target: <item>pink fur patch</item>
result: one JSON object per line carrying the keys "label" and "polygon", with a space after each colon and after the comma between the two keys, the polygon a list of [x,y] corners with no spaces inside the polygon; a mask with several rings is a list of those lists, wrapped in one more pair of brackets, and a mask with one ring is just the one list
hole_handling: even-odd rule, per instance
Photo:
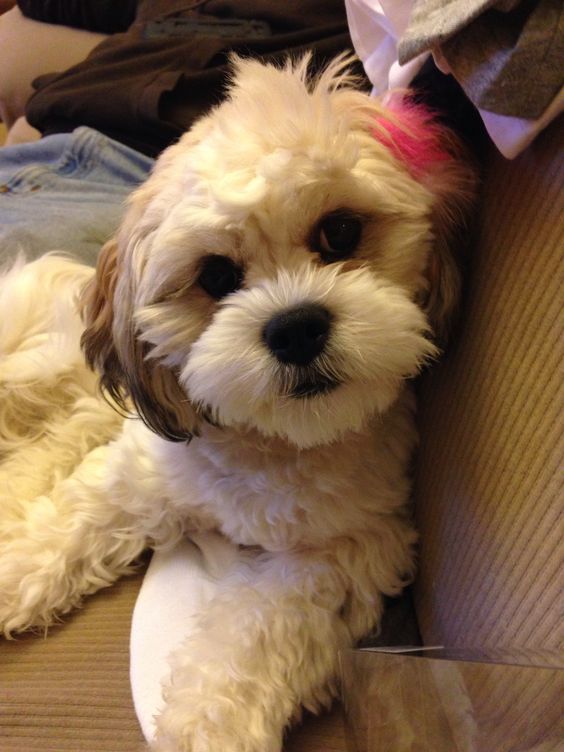
{"label": "pink fur patch", "polygon": [[409,101],[402,97],[394,97],[387,104],[387,108],[396,118],[398,122],[394,122],[384,117],[378,117],[377,122],[379,127],[373,129],[373,135],[377,140],[390,149],[394,156],[405,165],[414,178],[421,178],[432,171],[434,165],[452,158],[441,142],[444,141],[443,129],[435,120],[432,112],[424,106]]}

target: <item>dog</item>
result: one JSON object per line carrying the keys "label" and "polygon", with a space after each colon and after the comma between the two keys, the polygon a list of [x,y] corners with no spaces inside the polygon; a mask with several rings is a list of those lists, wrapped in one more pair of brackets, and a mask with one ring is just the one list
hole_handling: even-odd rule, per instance
{"label": "dog", "polygon": [[159,752],[280,752],[284,731],[304,707],[315,712],[328,705],[338,690],[338,651],[352,645],[379,623],[384,595],[396,596],[413,575],[416,536],[408,509],[410,461],[416,441],[412,379],[438,353],[437,338],[443,337],[458,297],[457,238],[474,193],[474,174],[450,135],[423,108],[399,97],[384,105],[360,90],[344,56],[313,77],[308,56],[281,66],[236,58],[228,96],[158,159],[150,178],[131,196],[119,234],[103,247],[95,272],[57,254],[13,265],[0,279],[0,490],[0,629],[7,636],[32,628],[46,628],[92,593],[131,571],[143,549],[169,547],[198,531],[218,531],[240,547],[240,559],[198,618],[196,630],[174,655],[154,744]]}

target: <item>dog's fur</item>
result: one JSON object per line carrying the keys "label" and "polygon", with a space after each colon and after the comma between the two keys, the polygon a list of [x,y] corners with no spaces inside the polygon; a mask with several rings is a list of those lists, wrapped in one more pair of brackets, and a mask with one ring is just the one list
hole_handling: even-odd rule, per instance
{"label": "dog's fur", "polygon": [[[336,690],[338,651],[371,630],[381,617],[383,594],[397,595],[412,572],[415,535],[406,510],[409,487],[407,469],[414,445],[413,401],[408,381],[436,351],[430,329],[441,333],[457,298],[457,272],[448,249],[472,191],[472,173],[454,157],[446,135],[424,119],[425,139],[401,109],[389,110],[356,89],[342,58],[310,81],[307,58],[280,68],[239,59],[228,98],[160,157],[150,178],[132,197],[118,237],[103,248],[96,273],[60,256],[47,256],[28,265],[19,262],[0,279],[0,495],[0,630],[7,634],[48,624],[129,570],[144,548],[170,546],[193,531],[218,530],[241,547],[241,558],[199,620],[197,630],[172,658],[172,679],[164,689],[165,708],[159,719],[155,749],[189,752],[274,752],[281,749],[283,731],[304,706],[315,711],[329,703]],[[331,333],[325,350],[308,366],[280,363],[264,343],[265,325],[281,311],[313,302],[331,314]],[[329,264],[312,239],[321,217],[343,208],[362,219],[361,239],[352,257]],[[245,273],[241,287],[217,302],[198,283],[203,258],[210,254],[231,257]],[[100,398],[79,346],[82,326],[74,303],[80,293],[85,323],[82,342],[87,361],[99,370],[104,391],[126,411],[132,407],[143,420],[126,420]],[[304,381],[331,379],[334,388],[301,397],[294,391]],[[430,158],[414,160],[401,141],[408,139]]]}

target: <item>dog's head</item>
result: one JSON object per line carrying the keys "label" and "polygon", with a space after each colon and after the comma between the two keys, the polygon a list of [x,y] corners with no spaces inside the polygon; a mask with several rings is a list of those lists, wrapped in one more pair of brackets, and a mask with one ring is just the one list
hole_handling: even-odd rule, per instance
{"label": "dog's head", "polygon": [[160,157],[149,180],[134,194],[118,237],[103,249],[95,278],[84,294],[85,329],[83,344],[88,362],[100,370],[103,387],[120,402],[129,395],[143,420],[156,432],[172,440],[189,439],[203,419],[229,426],[252,427],[269,436],[280,436],[301,447],[330,442],[347,430],[360,429],[372,414],[386,410],[396,398],[403,380],[413,375],[435,351],[429,332],[442,330],[457,297],[457,274],[448,247],[472,190],[473,176],[453,155],[450,144],[422,110],[402,105],[388,109],[358,90],[346,70],[346,60],[337,60],[313,81],[308,78],[308,58],[280,69],[254,61],[235,61],[235,75],[229,97]]}

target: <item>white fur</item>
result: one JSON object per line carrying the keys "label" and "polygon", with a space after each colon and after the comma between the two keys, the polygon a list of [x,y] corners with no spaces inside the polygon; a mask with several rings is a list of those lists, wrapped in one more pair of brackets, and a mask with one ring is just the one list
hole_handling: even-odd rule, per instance
{"label": "white fur", "polygon": [[[48,624],[92,593],[128,571],[145,546],[171,546],[189,532],[216,529],[245,548],[241,561],[221,584],[218,596],[198,619],[198,629],[174,656],[154,749],[164,752],[279,752],[284,729],[305,707],[315,711],[329,703],[336,692],[338,652],[378,624],[384,594],[398,594],[412,572],[415,535],[405,509],[409,491],[407,468],[415,441],[412,396],[406,382],[435,351],[427,337],[428,324],[417,300],[428,284],[425,273],[433,238],[430,216],[434,199],[370,133],[370,121],[381,109],[349,85],[339,61],[314,85],[307,84],[307,61],[281,69],[240,61],[231,97],[161,157],[151,178],[134,196],[117,243],[114,288],[99,310],[92,302],[110,279],[102,264],[96,283],[88,269],[54,255],[7,271],[0,281],[0,490],[0,629],[6,634]],[[331,311],[335,324],[317,370],[338,377],[342,385],[328,393],[301,400],[288,396],[296,376],[291,367],[282,367],[265,346],[260,332],[273,314],[297,303],[321,303]],[[80,322],[72,301],[88,279],[94,296],[86,307],[86,343],[98,310],[104,336],[85,350],[109,379],[140,379],[162,405],[197,432],[192,442],[175,443],[151,432],[140,420],[123,420],[101,400],[79,349]],[[323,213],[344,206],[367,218],[355,263],[322,265],[308,245],[308,232]],[[196,284],[200,258],[207,253],[228,255],[245,267],[245,286],[217,304]],[[218,426],[202,420],[202,407]]]}
{"label": "white fur", "polygon": [[[230,303],[219,309],[207,329],[192,346],[190,356],[180,373],[180,382],[193,399],[207,405],[221,424],[248,424],[250,410],[253,425],[266,435],[279,435],[304,447],[332,441],[349,431],[362,429],[368,414],[385,411],[397,396],[399,380],[415,373],[423,358],[431,352],[430,344],[422,335],[426,325],[422,312],[392,285],[376,280],[362,269],[339,275],[339,264],[321,269],[298,269],[292,273],[281,271],[275,279],[265,279],[234,297]],[[261,331],[275,313],[303,302],[321,303],[336,315],[336,321],[330,342],[319,366],[331,375],[337,374],[344,383],[339,389],[324,398],[321,412],[317,400],[281,399],[280,394],[285,379],[277,377],[278,366],[261,341]]]}

